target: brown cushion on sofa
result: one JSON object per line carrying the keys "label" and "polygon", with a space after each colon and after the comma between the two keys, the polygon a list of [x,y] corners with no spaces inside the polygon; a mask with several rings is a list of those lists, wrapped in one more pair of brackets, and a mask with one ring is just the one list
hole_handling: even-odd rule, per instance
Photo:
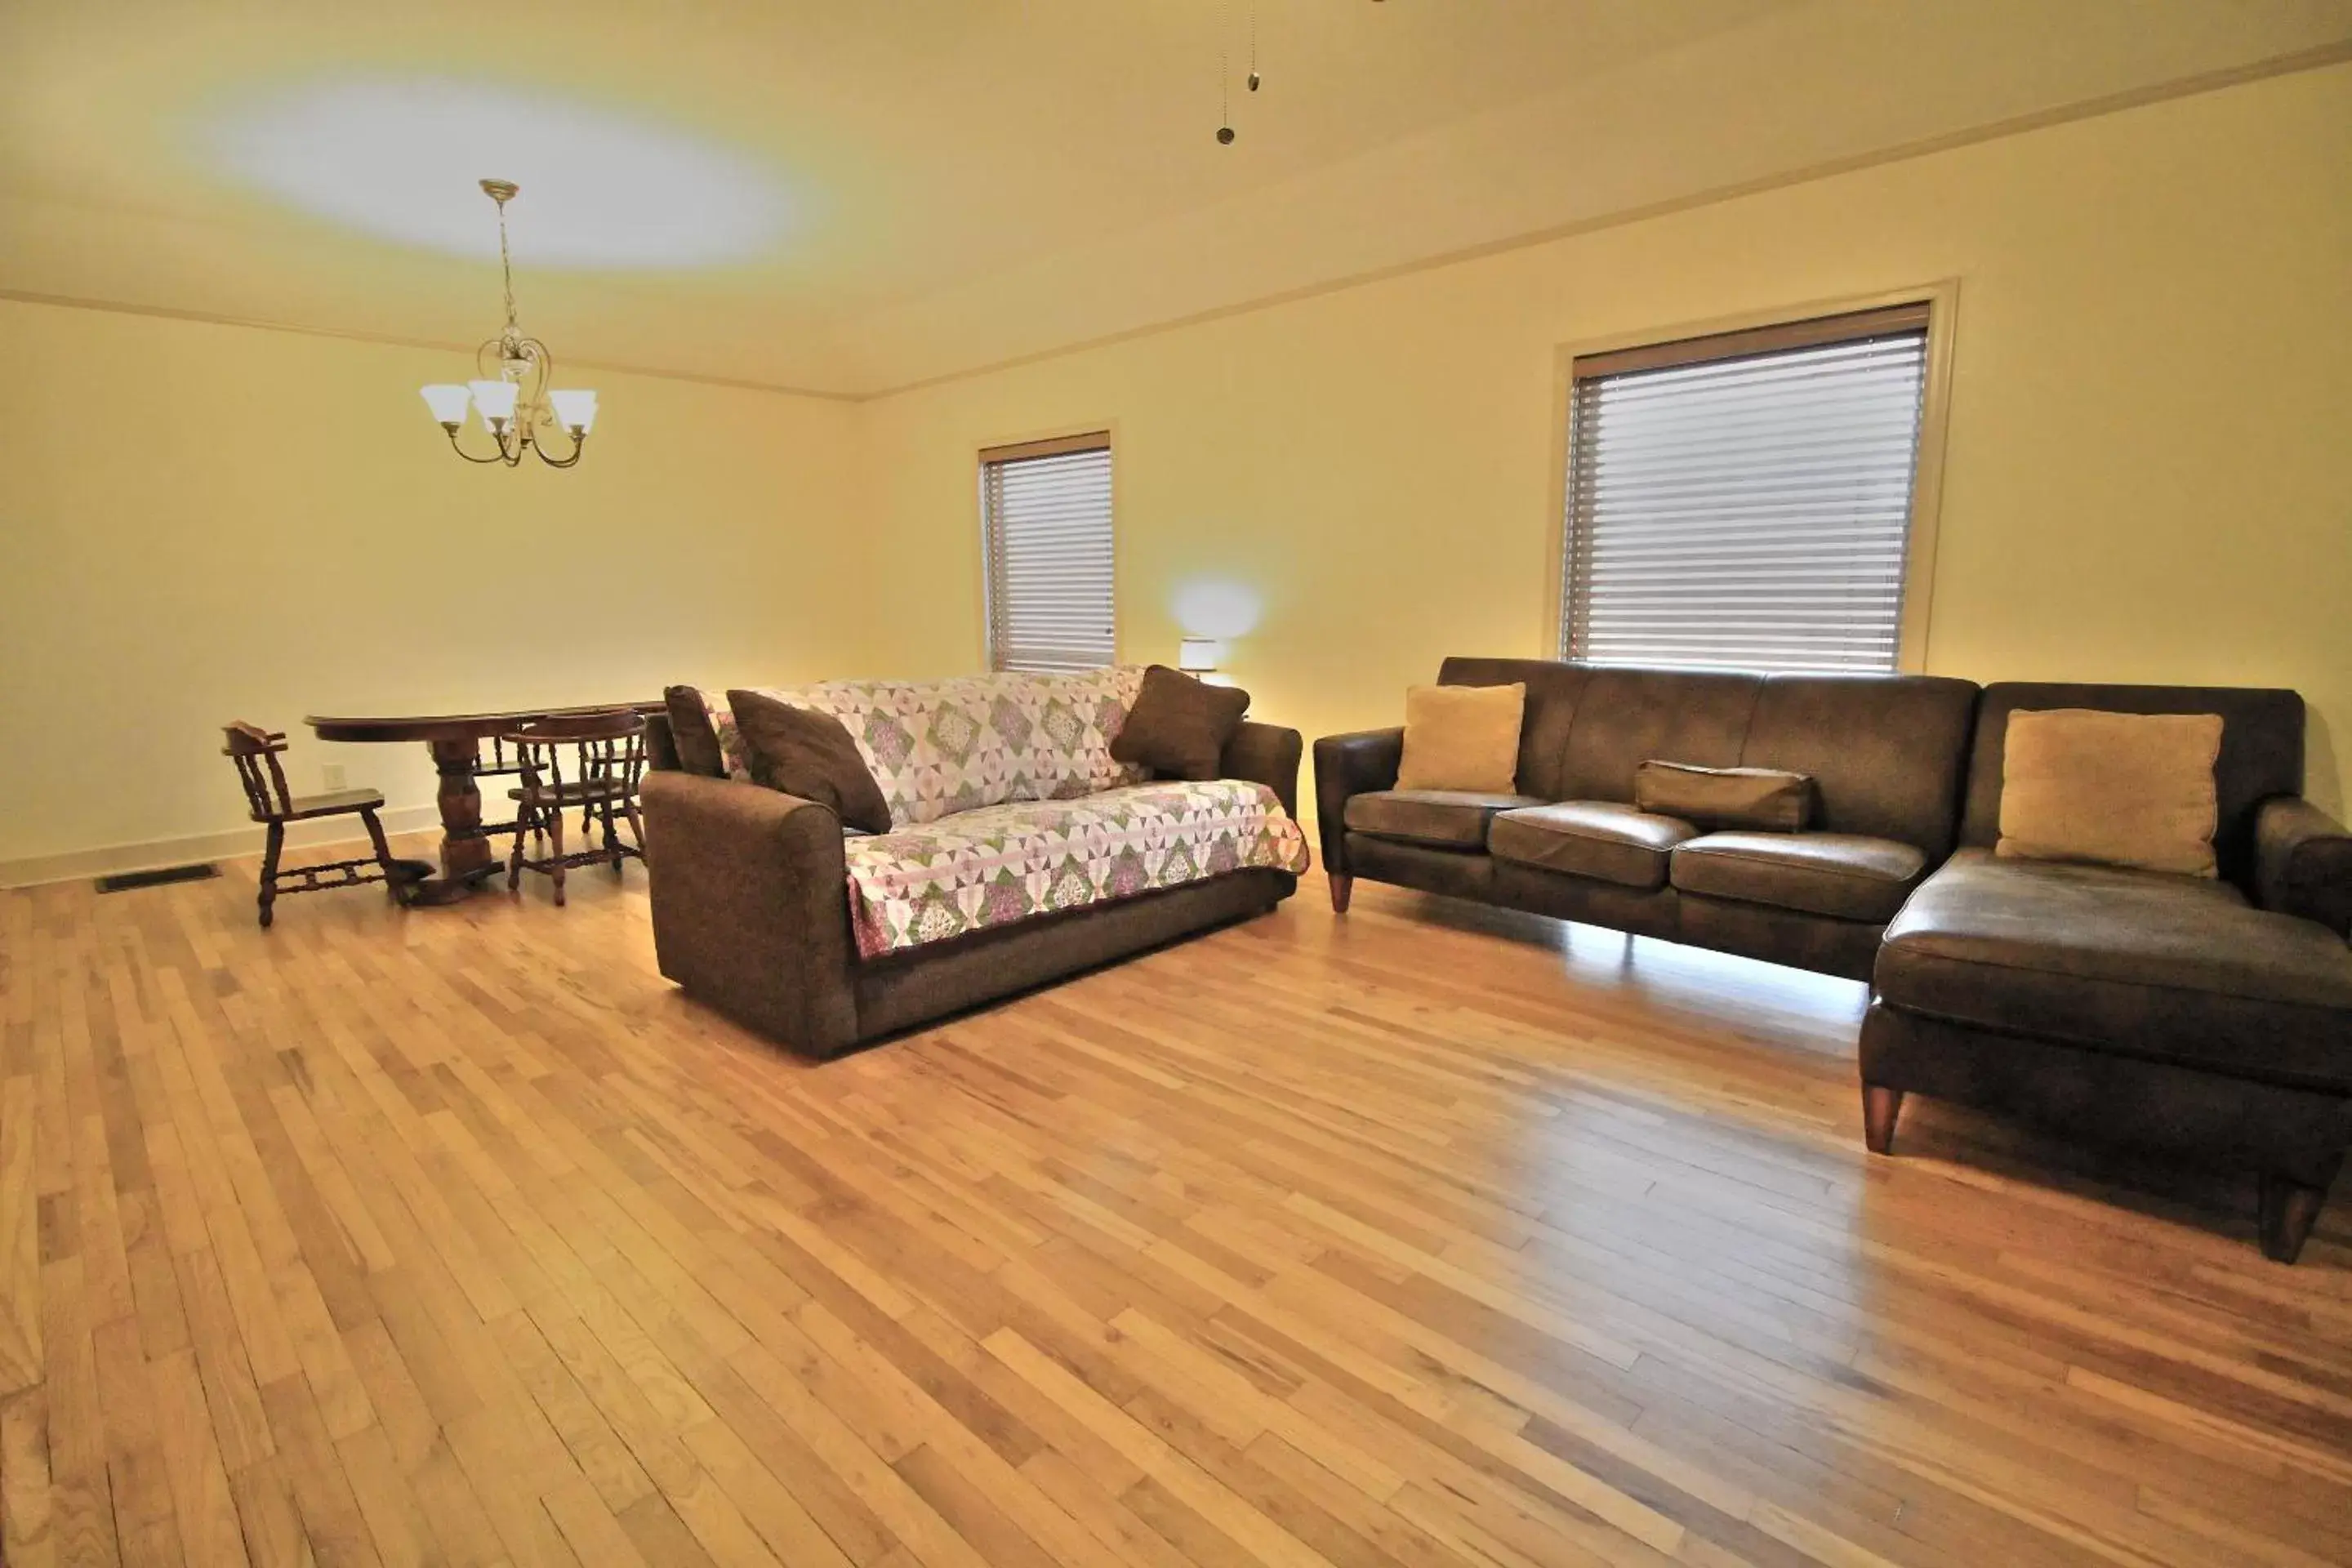
{"label": "brown cushion on sofa", "polygon": [[1517,682],[1496,687],[1419,686],[1408,688],[1402,751],[1396,787],[1405,790],[1438,790],[1498,794],[1515,794],[1521,724],[1525,708],[1526,686]]}
{"label": "brown cushion on sofa", "polygon": [[1962,850],[1920,887],[1886,931],[1874,973],[1874,988],[1885,1004],[1967,1025],[2068,1042],[2284,1084],[2352,1093],[2352,950],[2317,923],[2249,907],[2234,887],[2213,880],[2103,867],[2003,859],[1975,847]]}
{"label": "brown cushion on sofa", "polygon": [[1115,761],[1141,764],[1160,776],[1203,783],[1220,777],[1222,752],[1250,706],[1249,693],[1236,687],[1212,686],[1171,668],[1153,664],[1148,668],[1136,702],[1108,748]]}
{"label": "brown cushion on sofa", "polygon": [[1354,795],[1347,802],[1343,817],[1348,829],[1377,837],[1451,848],[1484,849],[1489,823],[1500,812],[1541,804],[1530,797],[1507,793],[1399,789]]}
{"label": "brown cushion on sofa", "polygon": [[2011,711],[2006,730],[1997,854],[2002,858],[2083,861],[2211,878],[2218,874],[2213,843],[2219,816],[2215,770],[2224,727],[2220,714],[2142,714],[2063,709]]}
{"label": "brown cushion on sofa", "polygon": [[1497,816],[1488,834],[1488,847],[1495,858],[1550,870],[1598,879],[1631,888],[1654,890],[1664,885],[1669,872],[1669,855],[1675,845],[1697,835],[1693,824],[1613,802],[1570,802],[1528,806]]}
{"label": "brown cushion on sofa", "polygon": [[1675,849],[1671,875],[1674,885],[1683,892],[1769,906],[1874,924],[1893,918],[1927,868],[1923,851],[1899,841],[1853,835],[1824,833],[1722,832],[1691,839]]}
{"label": "brown cushion on sofa", "polygon": [[727,772],[720,745],[705,698],[699,689],[686,685],[675,685],[665,688],[664,698],[669,732],[680,771],[706,777],[726,777]]}
{"label": "brown cushion on sofa", "polygon": [[1668,761],[1646,760],[1636,768],[1633,782],[1634,803],[1641,810],[1712,826],[1795,832],[1807,827],[1814,809],[1814,782],[1805,773],[1759,767],[1713,768]]}
{"label": "brown cushion on sofa", "polygon": [[755,691],[733,689],[728,693],[753,783],[830,807],[845,826],[877,833],[887,832],[891,825],[888,805],[845,727],[835,717],[797,708]]}

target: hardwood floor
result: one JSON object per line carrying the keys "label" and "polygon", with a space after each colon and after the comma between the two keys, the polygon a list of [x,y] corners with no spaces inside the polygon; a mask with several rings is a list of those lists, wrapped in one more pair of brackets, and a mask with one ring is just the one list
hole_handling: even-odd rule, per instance
{"label": "hardwood floor", "polygon": [[101,898],[77,885],[0,896],[0,1555],[8,1563],[778,1563],[812,1567],[1066,1563],[2309,1563],[2352,1562],[2352,1241],[2342,1194],[2294,1269],[2253,1250],[2251,1188],[2170,1171],[2124,1172],[1933,1104],[1909,1109],[1894,1160],[1864,1154],[1852,1059],[1859,987],[1579,928],[1468,912],[1365,883],[1340,921],[1314,885],[1274,916],[824,1067],[787,1058],[685,1001],[654,974],[641,870],[580,873],[562,911],[543,887],[404,915],[370,889],[286,900],[269,934],[254,929],[248,866],[218,881]]}

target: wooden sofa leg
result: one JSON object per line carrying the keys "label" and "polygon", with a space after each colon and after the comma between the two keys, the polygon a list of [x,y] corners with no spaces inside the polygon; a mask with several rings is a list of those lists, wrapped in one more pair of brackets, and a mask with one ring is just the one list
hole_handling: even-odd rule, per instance
{"label": "wooden sofa leg", "polygon": [[2325,1191],[2265,1173],[2260,1176],[2259,1232],[2262,1249],[2269,1258],[2285,1264],[2294,1263],[2316,1219],[2325,1198]]}
{"label": "wooden sofa leg", "polygon": [[1891,1154],[1895,1131],[1906,1091],[1898,1089],[1864,1083],[1863,1089],[1865,1143],[1870,1152],[1879,1154]]}
{"label": "wooden sofa leg", "polygon": [[1329,874],[1327,878],[1332,908],[1336,913],[1346,913],[1349,906],[1353,878],[1348,874]]}

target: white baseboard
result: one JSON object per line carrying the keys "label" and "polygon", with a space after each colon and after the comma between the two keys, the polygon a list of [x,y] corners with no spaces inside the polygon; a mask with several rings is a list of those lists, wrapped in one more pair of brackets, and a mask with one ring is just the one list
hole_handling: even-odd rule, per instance
{"label": "white baseboard", "polygon": [[[236,829],[106,847],[0,862],[0,889],[12,889],[188,864],[192,862],[258,856],[263,847],[264,829],[250,824]],[[365,842],[364,831],[355,816],[290,824],[286,839],[289,848]],[[383,809],[378,816],[389,836],[438,828],[437,806],[429,805]]]}

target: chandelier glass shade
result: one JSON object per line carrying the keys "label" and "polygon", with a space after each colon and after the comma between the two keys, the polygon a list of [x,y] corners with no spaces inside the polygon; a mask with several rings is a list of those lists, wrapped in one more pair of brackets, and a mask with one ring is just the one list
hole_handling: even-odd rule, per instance
{"label": "chandelier glass shade", "polygon": [[[528,451],[550,467],[562,468],[577,465],[597,414],[597,395],[593,390],[549,388],[553,361],[544,343],[522,331],[517,319],[506,226],[506,205],[519,192],[511,182],[484,179],[480,186],[497,205],[506,312],[504,330],[478,348],[476,378],[462,384],[436,384],[420,389],[435,420],[442,426],[457,454],[469,462],[515,467]],[[495,448],[482,456],[467,449],[462,438],[469,410],[478,416]],[[569,439],[568,454],[552,457],[546,443],[549,431],[560,428]]]}

